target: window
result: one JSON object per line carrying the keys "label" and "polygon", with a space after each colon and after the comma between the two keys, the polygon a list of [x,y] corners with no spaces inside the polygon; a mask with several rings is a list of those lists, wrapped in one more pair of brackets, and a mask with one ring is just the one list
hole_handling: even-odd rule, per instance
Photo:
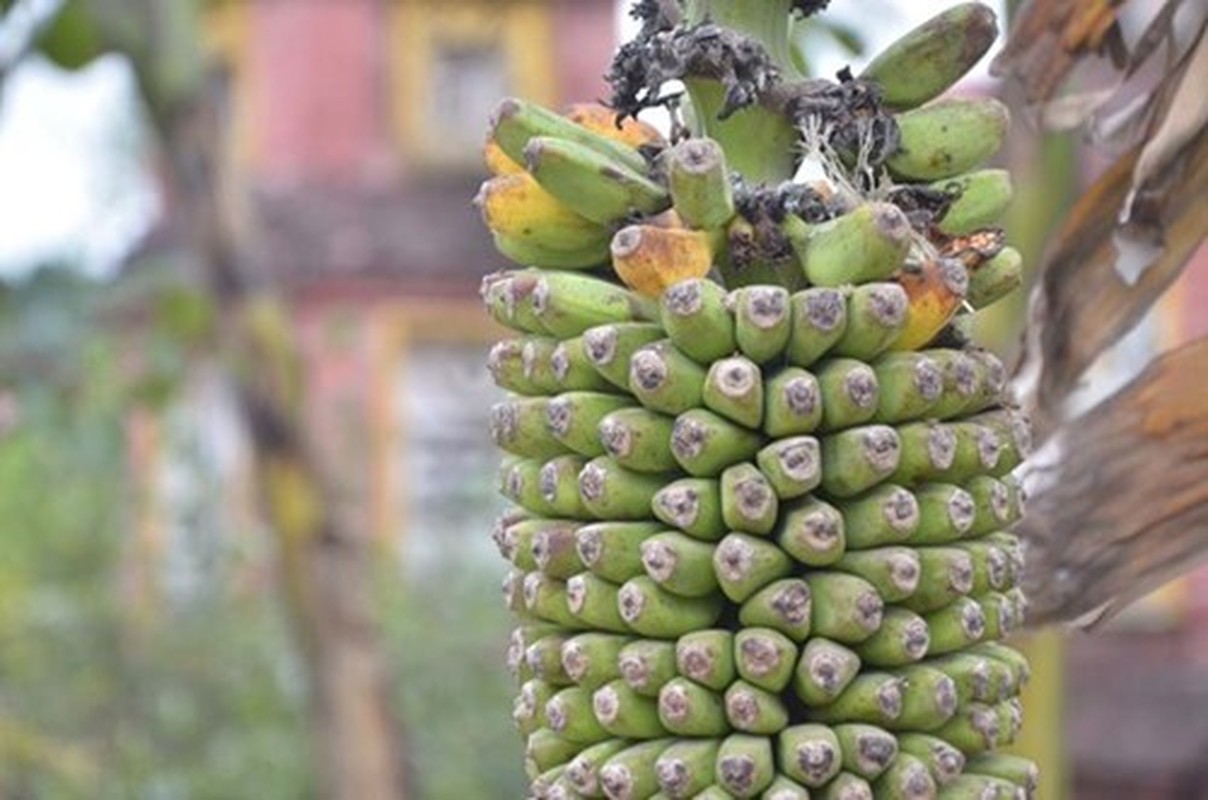
{"label": "window", "polygon": [[388,92],[393,130],[405,163],[411,168],[447,170],[481,170],[480,149],[489,113],[501,98],[513,94],[546,104],[554,102],[553,43],[550,31],[550,3],[533,0],[511,0],[505,3],[478,1],[453,4],[436,0],[400,0],[392,5],[389,38],[390,79]]}
{"label": "window", "polygon": [[440,148],[444,160],[457,160],[467,152],[476,156],[481,145],[488,115],[495,104],[510,93],[504,50],[498,42],[465,45],[453,43],[438,44],[434,49],[433,86],[429,98],[429,108],[422,118],[427,127],[425,140]]}
{"label": "window", "polygon": [[504,507],[504,500],[497,494],[495,477],[501,456],[488,435],[489,408],[504,395],[492,383],[484,365],[486,346],[480,343],[418,342],[410,346],[396,377],[396,394],[402,433],[397,442],[401,467],[394,473],[401,484],[395,489],[405,511],[402,550],[406,569],[418,570],[451,557],[481,559],[480,563],[495,566],[499,561],[489,536],[491,523]]}

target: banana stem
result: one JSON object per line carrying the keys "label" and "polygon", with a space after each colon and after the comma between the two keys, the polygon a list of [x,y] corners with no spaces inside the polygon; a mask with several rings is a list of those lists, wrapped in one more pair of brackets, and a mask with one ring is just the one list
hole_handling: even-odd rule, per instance
{"label": "banana stem", "polygon": [[690,25],[698,24],[708,19],[717,24],[745,34],[760,42],[773,62],[787,80],[798,77],[791,55],[790,36],[790,14],[792,6],[791,0],[687,0],[685,18]]}
{"label": "banana stem", "polygon": [[[779,113],[757,104],[741,109],[725,119],[719,119],[726,92],[719,81],[708,78],[688,78],[684,82],[694,108],[693,133],[714,139],[723,147],[729,164],[749,181],[775,183],[791,178],[796,164],[796,131],[791,122]],[[791,0],[687,0],[686,21],[695,25],[706,19],[749,36],[761,44],[786,82],[800,78],[792,60],[789,35]]]}

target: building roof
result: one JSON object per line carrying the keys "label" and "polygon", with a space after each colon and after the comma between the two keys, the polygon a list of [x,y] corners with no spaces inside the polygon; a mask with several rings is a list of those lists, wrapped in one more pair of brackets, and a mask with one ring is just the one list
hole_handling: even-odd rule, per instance
{"label": "building roof", "polygon": [[482,176],[444,174],[438,177],[409,179],[406,184],[386,187],[336,186],[259,190],[256,195],[261,253],[274,281],[293,290],[318,282],[383,281],[445,294],[475,291],[482,276],[509,265],[495,250],[472,200]]}

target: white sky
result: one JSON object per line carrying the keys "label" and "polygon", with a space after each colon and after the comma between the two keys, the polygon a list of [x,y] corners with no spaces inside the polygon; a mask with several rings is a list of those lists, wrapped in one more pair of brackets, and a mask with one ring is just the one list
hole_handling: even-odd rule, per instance
{"label": "white sky", "polygon": [[[92,275],[108,275],[149,223],[156,206],[154,188],[140,162],[138,127],[131,74],[123,61],[107,57],[76,73],[65,73],[35,57],[9,76],[0,95],[0,275],[15,276],[56,258],[77,261]],[[871,53],[950,4],[901,0],[834,0],[828,13],[848,25],[864,29]],[[829,76],[848,62],[838,48],[810,54],[819,75]],[[629,2],[617,3],[624,39],[632,35],[635,26],[625,13]],[[989,57],[985,58],[974,75],[984,76]],[[878,20],[875,26],[865,25],[870,18]]]}
{"label": "white sky", "polygon": [[40,58],[31,58],[7,78],[0,99],[0,275],[17,276],[45,262],[67,258],[95,276],[109,273],[146,226],[156,206],[155,194],[140,160],[141,156],[131,74],[123,61],[107,57],[76,73],[64,73]]}

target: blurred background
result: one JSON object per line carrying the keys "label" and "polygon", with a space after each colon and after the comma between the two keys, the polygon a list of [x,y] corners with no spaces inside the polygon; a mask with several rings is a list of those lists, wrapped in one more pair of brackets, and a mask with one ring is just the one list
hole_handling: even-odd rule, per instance
{"label": "blurred background", "polygon": [[[6,2],[0,26],[0,800],[367,797],[394,786],[409,800],[522,797],[521,741],[510,727],[511,682],[502,665],[509,623],[497,593],[503,569],[488,534],[501,507],[485,416],[497,394],[483,366],[487,346],[501,334],[479,309],[478,279],[503,266],[469,202],[484,174],[479,152],[488,113],[501,96],[518,95],[552,106],[608,97],[601,75],[630,21],[613,0],[33,0]],[[1049,798],[1208,798],[1208,571],[1173,582],[1094,635],[1050,631],[1026,637],[1035,665],[1023,750],[1042,761]],[[1007,234],[1033,261],[1069,202],[1104,163],[1073,136],[1040,135],[1020,114],[1007,155],[1019,192]],[[1156,351],[1205,333],[1208,272],[1202,245],[1197,262],[1095,373],[1086,404],[1122,385]],[[827,22],[801,26],[801,51],[816,76],[866,57],[939,8],[931,4],[870,0],[836,4]],[[1001,310],[984,331],[1007,357],[1015,350],[1023,299]],[[999,92],[982,67],[959,91]]]}

